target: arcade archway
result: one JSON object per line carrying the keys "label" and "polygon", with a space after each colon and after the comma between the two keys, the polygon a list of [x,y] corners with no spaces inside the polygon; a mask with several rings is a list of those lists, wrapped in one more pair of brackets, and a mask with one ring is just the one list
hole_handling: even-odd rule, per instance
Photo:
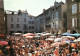
{"label": "arcade archway", "polygon": [[75,30],[71,30],[72,35],[73,34],[78,32]]}

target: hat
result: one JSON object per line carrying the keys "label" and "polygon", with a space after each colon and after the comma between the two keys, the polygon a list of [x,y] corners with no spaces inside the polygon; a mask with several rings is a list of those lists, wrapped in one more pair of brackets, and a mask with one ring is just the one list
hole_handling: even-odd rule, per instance
{"label": "hat", "polygon": [[25,45],[21,46],[24,47],[25,47]]}
{"label": "hat", "polygon": [[72,51],[75,51],[75,49],[72,49]]}

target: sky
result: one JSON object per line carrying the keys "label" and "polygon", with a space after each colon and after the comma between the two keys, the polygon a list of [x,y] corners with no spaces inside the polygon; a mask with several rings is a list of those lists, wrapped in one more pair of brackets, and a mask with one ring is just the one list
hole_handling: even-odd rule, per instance
{"label": "sky", "polygon": [[[55,0],[8,0],[4,0],[4,9],[7,10],[15,11],[22,10],[27,10],[27,12],[31,15],[36,16],[42,13],[43,11],[43,9],[48,9],[49,7],[54,5]],[[65,2],[65,0],[56,0],[58,2],[62,1]]]}

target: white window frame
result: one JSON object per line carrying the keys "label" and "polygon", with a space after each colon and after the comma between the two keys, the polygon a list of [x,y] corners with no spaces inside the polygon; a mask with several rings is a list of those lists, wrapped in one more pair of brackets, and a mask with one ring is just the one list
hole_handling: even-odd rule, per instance
{"label": "white window frame", "polygon": [[74,22],[74,18],[72,18],[72,27],[76,26],[75,25]]}
{"label": "white window frame", "polygon": [[72,27],[77,27],[77,18],[72,18]]}
{"label": "white window frame", "polygon": [[56,28],[58,28],[59,27],[58,22],[57,20],[56,22]]}
{"label": "white window frame", "polygon": [[55,18],[58,19],[59,17],[59,12],[55,12]]}
{"label": "white window frame", "polygon": [[73,4],[72,7],[72,14],[77,13],[77,4]]}

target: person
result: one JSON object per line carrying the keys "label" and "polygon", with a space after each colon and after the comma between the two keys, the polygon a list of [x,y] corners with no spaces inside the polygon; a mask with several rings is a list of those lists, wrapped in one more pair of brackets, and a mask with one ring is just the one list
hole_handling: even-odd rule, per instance
{"label": "person", "polygon": [[80,56],[80,51],[79,51],[77,56]]}
{"label": "person", "polygon": [[8,49],[5,49],[3,50],[4,56],[9,56],[9,52]]}
{"label": "person", "polygon": [[66,56],[65,50],[62,50],[61,53],[62,53],[61,56]]}
{"label": "person", "polygon": [[57,46],[54,52],[54,56],[58,56],[58,48]]}
{"label": "person", "polygon": [[11,38],[10,40],[9,38],[8,45],[10,46],[12,42]]}
{"label": "person", "polygon": [[72,49],[72,51],[71,56],[77,56],[75,49]]}
{"label": "person", "polygon": [[9,48],[10,54],[12,56],[14,56],[14,50],[12,46],[10,46],[10,50]]}
{"label": "person", "polygon": [[0,56],[3,56],[4,54],[3,55],[2,50],[0,50]]}
{"label": "person", "polygon": [[28,49],[26,45],[25,50],[25,56],[28,56]]}
{"label": "person", "polygon": [[65,51],[66,55],[69,54],[69,49],[67,48],[65,48]]}
{"label": "person", "polygon": [[0,50],[0,54],[2,54],[2,50]]}

